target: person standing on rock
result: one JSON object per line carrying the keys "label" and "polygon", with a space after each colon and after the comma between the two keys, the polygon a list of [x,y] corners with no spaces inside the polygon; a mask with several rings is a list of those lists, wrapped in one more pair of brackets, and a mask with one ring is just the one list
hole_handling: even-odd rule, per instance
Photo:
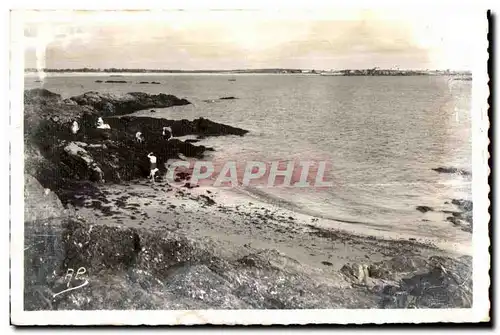
{"label": "person standing on rock", "polygon": [[143,132],[138,131],[135,136],[136,140],[138,143],[142,143],[144,139],[144,137],[142,133]]}
{"label": "person standing on rock", "polygon": [[79,129],[79,125],[77,121],[73,121],[71,128],[71,132],[74,134],[76,134],[77,133]]}
{"label": "person standing on rock", "polygon": [[163,131],[162,133],[163,139],[167,141],[171,139],[172,137],[172,131],[171,127],[163,127]]}
{"label": "person standing on rock", "polygon": [[153,183],[155,183],[155,175],[158,170],[157,165],[157,160],[156,156],[154,156],[152,152],[147,155],[150,161],[150,176],[152,180]]}

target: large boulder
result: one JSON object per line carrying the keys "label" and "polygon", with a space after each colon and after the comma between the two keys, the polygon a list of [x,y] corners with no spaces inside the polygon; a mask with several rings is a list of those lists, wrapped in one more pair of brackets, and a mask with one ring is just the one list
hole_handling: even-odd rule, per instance
{"label": "large boulder", "polygon": [[369,277],[374,278],[396,280],[400,279],[402,274],[412,273],[423,269],[427,269],[428,264],[427,260],[419,257],[409,256],[404,256],[402,255],[391,258],[390,260],[378,262],[371,264],[368,268]]}
{"label": "large boulder", "polygon": [[64,207],[60,200],[54,192],[47,188],[45,188],[32,176],[26,173],[25,177],[24,192],[24,221],[26,222],[41,221],[54,218],[60,218],[68,216],[69,212]]}
{"label": "large boulder", "polygon": [[94,91],[91,91],[78,96],[70,98],[80,105],[88,105],[102,112],[103,115],[120,115],[132,113],[139,110],[154,108],[163,108],[190,104],[190,102],[185,99],[180,99],[175,96],[161,93],[156,95],[139,92],[133,92],[125,94],[102,93]]}
{"label": "large boulder", "polygon": [[345,265],[340,269],[340,272],[346,276],[351,280],[356,283],[362,284],[368,284],[369,272],[369,270],[368,265],[364,264],[353,263],[349,263]]}
{"label": "large boulder", "polygon": [[400,274],[404,276],[397,285],[387,285],[381,286],[379,291],[381,298],[379,307],[384,308],[454,308],[452,307],[468,308],[472,308],[472,294],[473,290],[472,269],[472,257],[468,256],[463,256],[458,259],[454,259],[449,257],[433,256],[426,260],[426,266],[417,270]]}
{"label": "large boulder", "polygon": [[66,164],[72,167],[72,170],[76,172],[74,173],[82,179],[88,179],[92,181],[100,182],[104,182],[104,174],[99,165],[95,162],[93,157],[84,149],[76,144],[74,141],[65,146],[63,151],[67,154],[66,159]]}

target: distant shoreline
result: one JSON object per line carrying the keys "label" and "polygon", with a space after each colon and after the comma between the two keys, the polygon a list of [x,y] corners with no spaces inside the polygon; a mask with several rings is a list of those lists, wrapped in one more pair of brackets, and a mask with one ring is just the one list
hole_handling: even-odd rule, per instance
{"label": "distant shoreline", "polygon": [[[267,75],[307,76],[328,77],[386,77],[400,77],[404,76],[408,77],[423,76],[431,76],[435,77],[439,76],[452,77],[467,77],[472,78],[472,75],[468,74],[441,74],[443,73],[435,74],[374,74],[370,75],[366,74],[345,74],[340,75],[334,74],[322,74],[300,73],[254,73],[250,72],[246,73],[233,73],[211,72],[200,72],[192,73],[194,72],[171,73],[147,72],[130,72],[120,73],[98,72],[70,72],[42,72],[44,76],[53,76],[51,77],[68,75],[79,76],[92,76],[113,77],[136,76],[178,76],[201,75],[224,76],[235,76],[258,75],[266,76]],[[41,73],[37,72],[25,72],[25,76],[30,76],[39,77]]]}
{"label": "distant shoreline", "polygon": [[431,76],[441,75],[452,76],[472,76],[471,72],[467,71],[435,70],[426,70],[376,69],[350,69],[333,71],[292,69],[256,69],[234,70],[158,70],[136,69],[90,69],[86,68],[82,69],[44,69],[40,71],[31,68],[25,70],[25,74],[36,74],[40,72],[45,73],[65,73],[98,74],[116,76],[144,74],[218,74],[226,75],[249,74],[296,74],[311,75],[334,76],[420,76],[424,75]]}

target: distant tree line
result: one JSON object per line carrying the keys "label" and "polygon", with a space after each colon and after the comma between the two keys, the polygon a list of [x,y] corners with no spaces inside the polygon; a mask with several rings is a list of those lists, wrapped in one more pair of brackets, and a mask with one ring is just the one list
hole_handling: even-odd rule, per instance
{"label": "distant tree line", "polygon": [[[302,73],[303,71],[299,69],[250,69],[228,70],[184,70],[162,69],[141,69],[119,68],[108,68],[104,69],[98,68],[86,68],[76,68],[56,69],[44,68],[42,72],[53,72],[57,73],[66,72],[92,72],[115,73]],[[38,70],[34,68],[26,68],[24,72],[37,72]]]}

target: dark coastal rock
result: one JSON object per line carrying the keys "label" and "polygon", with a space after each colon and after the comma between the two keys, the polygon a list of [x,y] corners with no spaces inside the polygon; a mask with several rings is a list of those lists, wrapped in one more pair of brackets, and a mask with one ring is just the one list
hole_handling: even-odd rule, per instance
{"label": "dark coastal rock", "polygon": [[154,81],[152,82],[150,83],[152,84],[162,84],[159,82]]}
{"label": "dark coastal rock", "polygon": [[[149,161],[146,154],[153,152],[157,157],[160,177],[165,171],[165,163],[170,159],[177,159],[182,155],[186,157],[202,158],[211,148],[182,141],[175,138],[165,141],[162,137],[162,127],[171,126],[174,136],[193,135],[203,136],[242,135],[248,131],[217,123],[201,118],[193,121],[183,120],[176,121],[157,118],[141,117],[104,117],[104,122],[110,125],[110,129],[96,129],[96,121],[104,112],[91,106],[99,106],[109,111],[120,105],[116,99],[104,100],[100,94],[83,94],[84,100],[72,99],[73,104],[68,104],[58,95],[46,90],[34,89],[25,92],[25,161],[26,171],[38,179],[44,186],[52,189],[60,196],[68,192],[67,187],[74,181],[118,182],[147,177],[149,173]],[[161,103],[167,104],[170,98],[165,95],[153,96],[146,94],[137,94],[140,103],[150,103],[156,105],[158,101],[151,102],[159,96],[163,96]],[[69,130],[73,121],[78,121],[80,129],[76,135]],[[140,143],[134,138],[137,131],[143,132],[145,140]],[[85,105],[75,104],[84,101]]]}
{"label": "dark coastal rock", "polygon": [[451,222],[455,225],[460,225],[460,219],[458,217],[454,216],[449,216],[451,217],[447,217],[446,220]]}
{"label": "dark coastal rock", "polygon": [[106,119],[106,122],[118,129],[124,129],[135,131],[141,131],[145,134],[156,137],[161,135],[161,129],[164,127],[172,127],[172,136],[176,137],[189,135],[208,136],[218,136],[233,135],[242,136],[249,132],[243,129],[234,127],[219,123],[203,118],[199,118],[192,121],[184,120],[171,120],[155,118],[135,117],[122,117],[120,118]]}
{"label": "dark coastal rock", "polygon": [[410,273],[418,271],[422,269],[426,269],[428,264],[427,260],[421,258],[415,257],[401,256],[397,256],[387,261],[383,261],[374,263],[369,266],[368,269],[369,276],[373,278],[385,279],[398,280],[401,278],[401,273]]}
{"label": "dark coastal rock", "polygon": [[[417,307],[437,308],[470,307],[472,299],[472,259],[465,257],[458,260],[442,257],[420,258],[408,266],[409,262],[388,262],[392,278],[400,278],[396,281],[385,278],[376,282],[378,286],[373,286],[371,279],[360,285],[359,277],[350,279],[326,266],[324,272],[312,271],[297,261],[274,250],[250,250],[248,254],[235,260],[224,258],[218,251],[221,246],[215,241],[192,239],[169,231],[92,225],[81,220],[69,219],[60,223],[39,224],[25,223],[26,238],[25,245],[24,305],[26,310],[92,310],[115,309],[121,310],[176,309],[251,309],[400,308]],[[64,293],[68,283],[73,287],[88,283],[80,288]],[[67,277],[68,269],[73,269],[74,275]],[[404,272],[414,269],[418,272]],[[76,279],[78,269],[81,274]]]}
{"label": "dark coastal rock", "polygon": [[467,256],[463,256],[457,259],[447,257],[433,256],[428,259],[424,268],[419,268],[421,273],[414,274],[401,279],[398,285],[386,285],[379,291],[381,295],[379,308],[446,308],[450,306],[460,306],[464,308],[468,308],[472,307],[472,290],[473,286],[472,277],[472,257]]}
{"label": "dark coastal rock", "polygon": [[45,220],[49,219],[66,217],[70,214],[64,207],[62,203],[55,193],[49,189],[42,186],[37,179],[30,175],[25,174],[24,195],[24,218],[25,222],[29,222]]}
{"label": "dark coastal rock", "polygon": [[470,176],[471,174],[471,172],[465,170],[452,167],[440,167],[436,168],[431,169],[436,172],[440,173],[457,174],[465,176]]}
{"label": "dark coastal rock", "polygon": [[146,81],[143,81],[139,82],[139,84],[148,84],[150,83]]}
{"label": "dark coastal rock", "polygon": [[451,203],[459,208],[459,212],[442,211],[448,214],[448,212],[453,215],[446,218],[446,220],[458,227],[462,230],[467,232],[472,233],[473,227],[473,205],[472,201],[468,200],[460,199],[453,199]]}
{"label": "dark coastal rock", "polygon": [[145,117],[124,116],[119,118],[103,118],[106,123],[110,124],[111,128],[125,131],[129,133],[134,133],[140,131],[145,135],[146,139],[151,138],[156,140],[160,138],[163,127],[171,127],[172,131],[172,136],[177,137],[189,135],[210,136],[237,135],[242,136],[249,132],[243,129],[230,126],[214,122],[204,118],[200,118],[190,121],[185,119],[181,120],[170,120],[166,119]]}
{"label": "dark coastal rock", "polygon": [[352,281],[359,284],[363,284],[361,283],[367,284],[369,276],[368,265],[355,263],[354,264],[348,263],[343,266],[339,271]]}
{"label": "dark coastal rock", "polygon": [[95,162],[93,158],[86,150],[79,146],[75,142],[71,142],[63,149],[67,156],[62,159],[66,165],[71,166],[72,170],[76,172],[79,179],[88,179],[92,181],[100,182],[104,182],[104,174],[99,165]]}
{"label": "dark coastal rock", "polygon": [[[266,293],[266,299],[262,300],[260,296],[254,299],[251,294],[255,289],[251,281],[252,271],[261,270],[253,268],[247,269],[248,274],[238,272],[239,263],[232,264],[215,256],[210,244],[203,244],[178,235],[163,232],[101,226],[92,226],[79,221],[69,220],[61,225],[49,227],[51,233],[39,238],[40,231],[47,232],[47,226],[26,225],[26,229],[30,238],[26,243],[33,247],[26,249],[25,276],[25,305],[27,310],[96,309],[159,309],[163,308],[176,309],[208,307],[239,308],[257,306],[263,303],[275,308],[283,303],[271,293]],[[80,289],[54,296],[66,288],[65,276],[68,269],[83,269],[86,273],[79,279],[71,278],[70,283],[72,287],[87,281],[91,284]],[[267,269],[267,283],[262,282],[263,287],[273,292],[281,286],[279,274],[274,274]],[[241,276],[240,280],[235,282],[234,276]],[[287,289],[295,290],[294,285]],[[286,294],[282,299],[289,299]]]}
{"label": "dark coastal rock", "polygon": [[213,103],[217,101],[226,100],[232,100],[237,99],[237,98],[233,96],[229,96],[227,97],[223,97],[216,99],[206,99],[202,101],[209,103]]}
{"label": "dark coastal rock", "polygon": [[213,199],[205,195],[201,195],[198,197],[204,200],[202,201],[204,201],[206,205],[211,206],[215,205],[216,203]]}
{"label": "dark coastal rock", "polygon": [[104,81],[100,80],[97,80],[94,82],[98,83],[102,83]]}
{"label": "dark coastal rock", "polygon": [[473,209],[473,205],[472,201],[468,200],[458,199],[453,199],[451,203],[459,207],[462,211],[471,212]]}
{"label": "dark coastal rock", "polygon": [[174,181],[178,182],[186,180],[190,180],[191,178],[191,172],[185,172],[181,171],[176,173],[176,179]]}
{"label": "dark coastal rock", "polygon": [[87,105],[92,107],[99,111],[104,115],[120,115],[132,113],[136,111],[154,108],[164,108],[174,106],[180,106],[190,104],[190,102],[185,99],[180,99],[175,96],[161,93],[156,95],[139,92],[133,92],[121,95],[108,93],[101,93],[93,91],[74,97],[70,98],[80,105]]}
{"label": "dark coastal rock", "polygon": [[242,264],[246,266],[253,267],[259,269],[273,269],[278,270],[283,269],[289,267],[300,267],[300,263],[296,260],[285,255],[277,250],[265,249],[266,250],[254,251],[238,259],[236,263]]}
{"label": "dark coastal rock", "polygon": [[64,99],[63,102],[64,104],[69,105],[75,105],[73,106],[79,105],[76,102],[70,99]]}
{"label": "dark coastal rock", "polygon": [[54,128],[68,127],[63,131],[70,134],[70,128],[72,121],[80,119],[84,114],[93,115],[97,118],[100,113],[90,106],[80,106],[70,99],[64,99],[59,95],[44,89],[33,89],[24,91],[24,119],[25,133],[31,136],[37,130],[45,127],[54,129],[50,130],[58,130]]}
{"label": "dark coastal rock", "polygon": [[109,80],[105,81],[105,83],[127,83],[127,81],[123,80]]}
{"label": "dark coastal rock", "polygon": [[428,206],[417,206],[416,209],[421,212],[424,213],[428,212],[429,211],[433,211],[433,208]]}

